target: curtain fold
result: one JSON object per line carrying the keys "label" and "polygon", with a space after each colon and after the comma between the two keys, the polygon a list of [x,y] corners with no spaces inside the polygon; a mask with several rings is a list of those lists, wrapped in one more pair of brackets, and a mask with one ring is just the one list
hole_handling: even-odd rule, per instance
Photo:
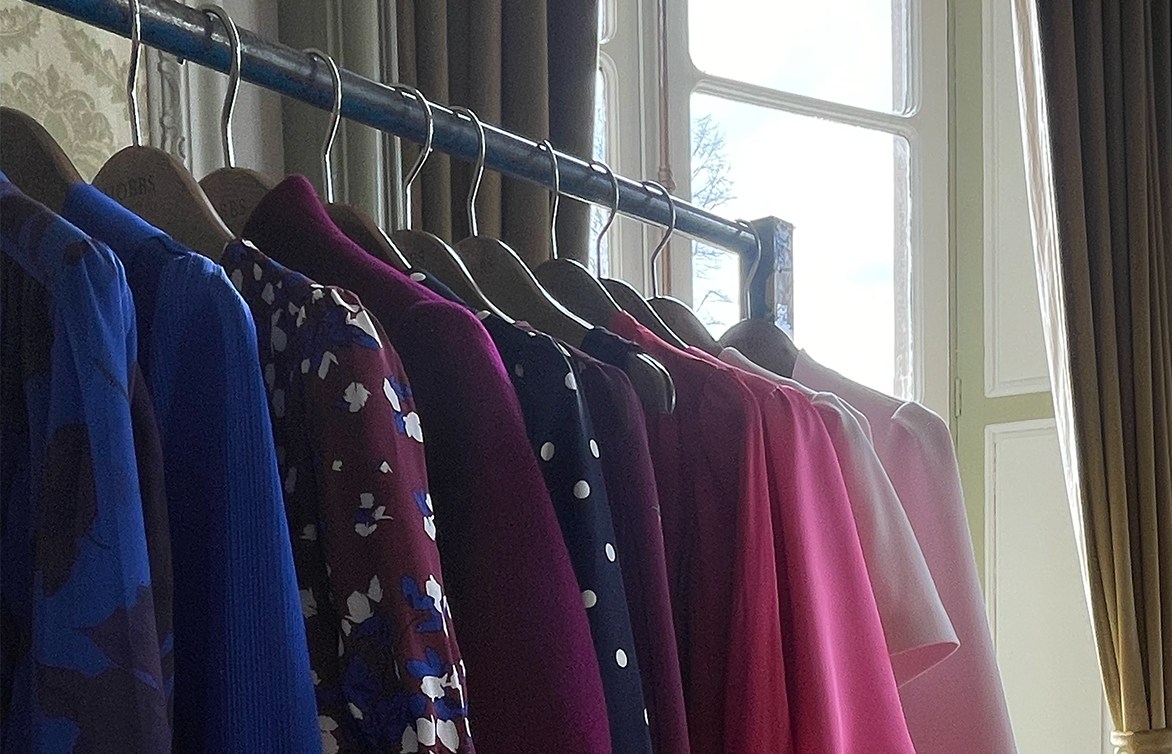
{"label": "curtain fold", "polygon": [[[563,2],[547,0],[397,0],[398,61],[400,82],[415,86],[432,101],[468,107],[482,119],[537,141],[549,138],[556,148],[589,160],[593,146],[595,79],[598,63],[598,0]],[[477,213],[480,234],[502,239],[532,265],[548,259],[550,197],[544,189],[487,171],[478,196]],[[466,197],[472,167],[435,153],[420,176],[420,193],[414,208],[414,225],[453,242],[468,236]],[[564,200],[559,207],[558,238],[561,254],[586,262],[589,232],[589,210],[585,205]],[[416,148],[406,145],[405,165],[415,160]]]}
{"label": "curtain fold", "polygon": [[1013,0],[1027,177],[1044,326],[1065,471],[1106,695],[1114,723],[1116,751],[1137,754],[1172,754],[1172,422],[1172,73],[1172,17],[1167,0]]}

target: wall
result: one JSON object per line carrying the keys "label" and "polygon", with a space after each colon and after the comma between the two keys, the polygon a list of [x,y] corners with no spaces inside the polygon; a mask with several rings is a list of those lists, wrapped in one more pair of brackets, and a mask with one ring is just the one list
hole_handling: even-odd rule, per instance
{"label": "wall", "polygon": [[1062,473],[1047,373],[1027,206],[1009,0],[952,0],[951,42],[954,83],[952,96],[953,244],[953,426],[975,549],[984,582],[991,628],[1020,754],[1099,754],[1106,751],[1109,730]]}
{"label": "wall", "polygon": [[[48,129],[87,180],[92,178],[113,153],[132,142],[125,94],[130,52],[130,41],[21,0],[0,0],[0,102],[32,115]],[[139,76],[140,117],[146,143],[168,150],[199,179],[223,164],[219,117],[226,87],[226,75],[193,65],[180,65],[174,58],[144,47]],[[279,96],[243,82],[234,112],[233,139],[239,164],[279,179],[285,172]],[[236,23],[274,39],[277,33],[276,5],[265,0],[236,0],[229,10]]]}
{"label": "wall", "polygon": [[129,58],[129,41],[20,0],[0,0],[0,103],[25,112],[40,121],[71,158],[83,177],[91,179],[112,153],[131,142],[125,91]]}

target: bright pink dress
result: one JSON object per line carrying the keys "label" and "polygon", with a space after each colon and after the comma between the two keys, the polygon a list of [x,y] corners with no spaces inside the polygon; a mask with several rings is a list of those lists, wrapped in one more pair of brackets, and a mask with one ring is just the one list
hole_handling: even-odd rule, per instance
{"label": "bright pink dress", "polygon": [[917,403],[906,403],[857,384],[813,361],[803,352],[797,362],[793,378],[813,389],[835,393],[866,415],[871,426],[874,446],[905,509],[961,645],[951,657],[899,689],[906,718],[918,754],[1013,754],[1016,749],[991,639],[966,516],[956,457],[948,427],[938,416]]}
{"label": "bright pink dress", "polygon": [[724,362],[761,376],[777,384],[789,385],[801,391],[811,399],[830,435],[842,472],[897,683],[906,683],[951,655],[959,643],[903,506],[874,449],[867,420],[833,393],[812,391],[796,382],[763,369],[732,348],[725,348],[718,357]]}
{"label": "bright pink dress", "polygon": [[779,584],[783,642],[793,750],[799,754],[915,754],[903,716],[892,666],[838,457],[826,427],[810,398],[793,387],[781,386],[692,349],[688,351],[737,375],[755,397],[762,411]]}

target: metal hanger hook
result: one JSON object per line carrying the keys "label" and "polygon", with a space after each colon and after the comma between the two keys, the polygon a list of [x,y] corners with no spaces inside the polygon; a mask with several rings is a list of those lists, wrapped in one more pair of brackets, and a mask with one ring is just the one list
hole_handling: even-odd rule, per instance
{"label": "metal hanger hook", "polygon": [[230,63],[229,78],[221,116],[221,134],[225,168],[235,168],[234,148],[231,133],[232,118],[241,79],[242,55],[242,46],[238,28],[227,12],[221,6],[214,4],[200,5],[199,10],[218,19],[224,27],[230,43]]}
{"label": "metal hanger hook", "polygon": [[756,243],[756,256],[744,280],[742,293],[743,297],[746,316],[751,316],[751,286],[759,270],[762,254],[761,239],[756,229],[748,222],[742,219],[737,219],[736,223],[746,229],[753,237]]}
{"label": "metal hanger hook", "polygon": [[326,139],[323,145],[321,153],[325,199],[326,203],[333,203],[335,199],[334,184],[330,161],[330,156],[336,137],[341,117],[342,101],[343,97],[340,70],[332,57],[316,48],[309,48],[304,51],[308,55],[321,59],[327,64],[333,85],[333,102],[330,123]]}
{"label": "metal hanger hook", "polygon": [[652,291],[653,297],[659,297],[660,293],[658,259],[660,255],[669,242],[676,229],[677,214],[675,200],[663,185],[655,181],[648,180],[642,182],[643,188],[662,194],[667,202],[670,212],[668,225],[664,234],[653,251],[650,258]]}
{"label": "metal hanger hook", "polygon": [[404,179],[403,188],[405,211],[405,229],[411,230],[412,220],[412,212],[411,187],[420,174],[431,153],[434,136],[434,113],[430,103],[417,88],[407,85],[396,85],[394,88],[402,92],[409,94],[419,102],[425,119],[425,139],[415,163]]}
{"label": "metal hanger hook", "polygon": [[139,101],[136,83],[141,52],[141,15],[140,0],[128,0],[128,9],[130,17],[130,32],[129,36],[131,45],[130,60],[127,82],[127,99],[131,131],[132,144],[137,147],[142,145],[142,132],[139,114]]}
{"label": "metal hanger hook", "polygon": [[617,177],[613,170],[605,162],[598,160],[591,160],[589,166],[593,171],[601,168],[612,184],[613,192],[613,201],[609,207],[609,214],[598,234],[596,241],[596,254],[601,261],[602,242],[612,225],[618,213],[620,198],[620,185]]}
{"label": "metal hanger hook", "polygon": [[560,170],[555,151],[550,140],[546,139],[538,144],[538,149],[546,151],[550,154],[552,172],[553,188],[550,224],[551,258],[557,260],[558,254],[556,224],[558,215],[560,195]]}
{"label": "metal hanger hook", "polygon": [[475,204],[485,169],[486,153],[486,134],[483,124],[473,111],[465,107],[452,107],[452,111],[458,115],[465,115],[474,125],[477,131],[478,143],[478,149],[477,156],[467,198],[467,209],[469,229],[469,234],[472,238],[478,235],[478,227]]}

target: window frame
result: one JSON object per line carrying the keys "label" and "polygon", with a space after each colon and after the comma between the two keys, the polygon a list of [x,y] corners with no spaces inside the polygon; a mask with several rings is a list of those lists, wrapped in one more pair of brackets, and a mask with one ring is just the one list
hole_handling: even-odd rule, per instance
{"label": "window frame", "polygon": [[[707,74],[694,66],[689,49],[688,0],[661,0],[666,3],[668,79],[668,140],[671,170],[677,196],[690,197],[691,126],[690,99],[697,92],[757,106],[863,127],[904,137],[909,147],[908,181],[910,188],[908,256],[896,261],[897,291],[904,288],[907,314],[896,318],[897,352],[910,353],[910,383],[903,387],[909,395],[948,418],[953,383],[950,372],[950,204],[948,0],[907,0],[908,28],[907,108],[905,112],[878,112]],[[610,97],[608,163],[624,175],[655,178],[659,173],[658,0],[599,0],[607,6],[611,38],[600,47]],[[649,255],[663,230],[623,218],[609,240],[610,270],[645,291],[649,290]],[[691,244],[676,242],[665,270],[665,288],[669,294],[688,302],[692,300]],[[785,219],[785,207],[778,207],[771,213]],[[909,372],[909,367],[897,364],[896,374]],[[795,241],[795,255],[802,253],[800,240]]]}

